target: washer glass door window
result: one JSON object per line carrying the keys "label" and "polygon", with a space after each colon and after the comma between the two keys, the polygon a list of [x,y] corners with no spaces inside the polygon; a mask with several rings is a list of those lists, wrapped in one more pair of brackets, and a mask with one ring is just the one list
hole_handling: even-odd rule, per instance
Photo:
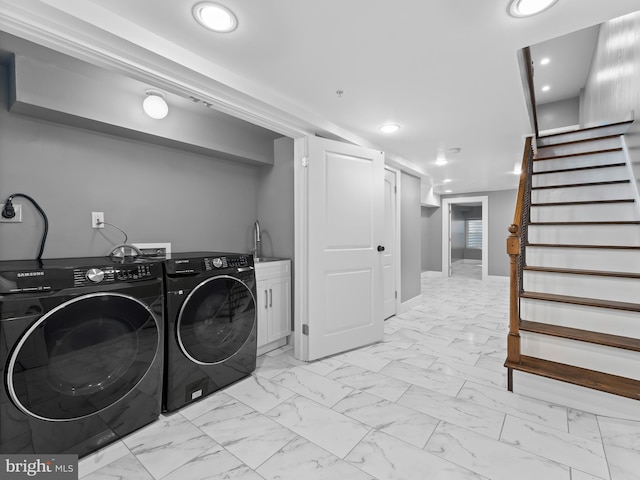
{"label": "washer glass door window", "polygon": [[95,414],[120,400],[136,387],[152,365],[159,350],[160,330],[154,315],[141,301],[127,295],[112,293],[101,293],[82,296],[61,304],[41,317],[25,333],[12,353],[7,371],[7,383],[11,398],[22,411],[36,418],[53,421],[69,421]]}
{"label": "washer glass door window", "polygon": [[255,299],[251,290],[246,283],[234,277],[223,275],[217,277],[213,277],[201,283],[189,294],[180,311],[177,324],[177,335],[179,344],[184,354],[194,362],[203,365],[219,363],[229,358],[239,351],[249,338],[256,321]]}

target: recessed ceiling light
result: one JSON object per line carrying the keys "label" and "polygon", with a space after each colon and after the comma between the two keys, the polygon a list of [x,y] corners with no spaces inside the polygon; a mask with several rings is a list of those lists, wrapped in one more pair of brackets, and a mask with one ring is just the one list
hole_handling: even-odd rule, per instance
{"label": "recessed ceiling light", "polygon": [[550,90],[550,86],[548,85],[546,85],[542,87],[542,91],[545,92],[549,91]]}
{"label": "recessed ceiling light", "polygon": [[450,189],[448,189],[443,192],[445,193],[452,193],[452,190]]}
{"label": "recessed ceiling light", "polygon": [[443,156],[438,156],[435,163],[438,166],[442,166],[448,164],[448,163],[447,159]]}
{"label": "recessed ceiling light", "polygon": [[203,2],[195,5],[193,9],[193,14],[195,18],[201,25],[210,30],[221,33],[228,33],[236,29],[238,25],[237,19],[233,12],[226,7],[220,4],[211,2]]}
{"label": "recessed ceiling light", "polygon": [[385,133],[393,133],[399,130],[400,126],[396,124],[386,124],[382,126],[381,125],[380,130]]}
{"label": "recessed ceiling light", "polygon": [[450,179],[445,179],[444,178],[443,183],[449,183],[453,181]]}
{"label": "recessed ceiling light", "polygon": [[512,0],[509,10],[511,15],[518,18],[531,16],[539,13],[553,6],[558,0]]}
{"label": "recessed ceiling light", "polygon": [[550,59],[548,57],[546,57],[542,59],[541,58],[540,65],[546,65],[550,63]]}

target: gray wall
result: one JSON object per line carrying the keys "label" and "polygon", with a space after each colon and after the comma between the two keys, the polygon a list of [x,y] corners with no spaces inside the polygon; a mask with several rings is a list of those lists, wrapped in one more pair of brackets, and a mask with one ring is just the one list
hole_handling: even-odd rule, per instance
{"label": "gray wall", "polygon": [[[294,259],[294,139],[283,137],[274,141],[274,165],[270,167],[265,166],[259,168],[258,215],[262,232],[262,256]],[[249,239],[252,245],[253,236]]]}
{"label": "gray wall", "polygon": [[[215,250],[232,251],[249,251],[251,226],[258,215],[258,194],[260,183],[260,172],[258,168],[174,149],[40,120],[7,112],[7,70],[1,69],[0,75],[0,203],[9,195],[18,192],[30,195],[40,204],[49,217],[50,227],[44,258],[107,254],[111,247],[123,240],[122,234],[108,225],[103,229],[91,229],[90,222],[92,210],[105,212],[105,221],[117,225],[128,233],[130,243],[171,242],[173,251]],[[16,199],[24,208],[22,224],[0,223],[0,259],[35,258],[42,230],[42,219],[27,200]]]}
{"label": "gray wall", "polygon": [[[507,228],[512,223],[516,200],[517,190],[503,190],[503,191],[479,192],[445,196],[441,198],[456,198],[465,197],[488,196],[488,230],[487,234],[488,248],[488,274],[492,276],[509,276],[509,261],[506,251],[506,239],[509,234]],[[422,270],[442,272],[442,207],[422,207],[421,223],[422,241]]]}
{"label": "gray wall", "polygon": [[539,105],[536,106],[539,130],[541,131],[563,127],[580,124],[579,118],[580,96],[571,98]]}
{"label": "gray wall", "polygon": [[401,180],[401,272],[401,301],[404,302],[413,299],[421,294],[421,281],[420,277],[421,267],[421,233],[420,228],[421,182],[420,178],[401,172]]}

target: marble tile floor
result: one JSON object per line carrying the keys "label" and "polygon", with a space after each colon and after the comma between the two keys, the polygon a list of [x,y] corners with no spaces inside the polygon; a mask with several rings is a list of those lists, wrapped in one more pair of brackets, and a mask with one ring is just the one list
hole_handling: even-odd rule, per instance
{"label": "marble tile floor", "polygon": [[384,342],[310,363],[296,361],[289,346],[260,356],[255,374],[146,427],[80,461],[80,477],[84,480],[198,480],[202,479],[283,480],[507,479],[532,480],[640,480],[640,423],[599,416],[513,394],[506,391],[505,351],[507,324],[507,283],[494,280],[486,282],[464,278],[424,277],[422,286],[423,304],[386,321]]}

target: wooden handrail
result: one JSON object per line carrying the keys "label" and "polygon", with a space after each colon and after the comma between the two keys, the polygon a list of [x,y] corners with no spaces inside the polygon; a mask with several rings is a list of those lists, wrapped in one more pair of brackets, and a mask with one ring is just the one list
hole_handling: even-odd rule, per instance
{"label": "wooden handrail", "polygon": [[539,135],[538,120],[537,116],[535,90],[533,76],[533,66],[531,54],[529,46],[518,51],[518,59],[521,75],[521,79],[524,91],[526,93],[525,98],[530,119],[532,130],[537,138]]}
{"label": "wooden handrail", "polygon": [[[510,258],[510,300],[509,323],[509,332],[507,340],[507,363],[518,364],[521,358],[519,326],[520,318],[519,307],[520,281],[519,262],[521,255],[521,234],[526,227],[523,223],[525,209],[527,208],[527,182],[532,160],[532,137],[527,137],[525,143],[513,223],[508,229],[511,235],[507,238],[507,253]],[[513,391],[512,369],[508,368],[508,391]]]}

